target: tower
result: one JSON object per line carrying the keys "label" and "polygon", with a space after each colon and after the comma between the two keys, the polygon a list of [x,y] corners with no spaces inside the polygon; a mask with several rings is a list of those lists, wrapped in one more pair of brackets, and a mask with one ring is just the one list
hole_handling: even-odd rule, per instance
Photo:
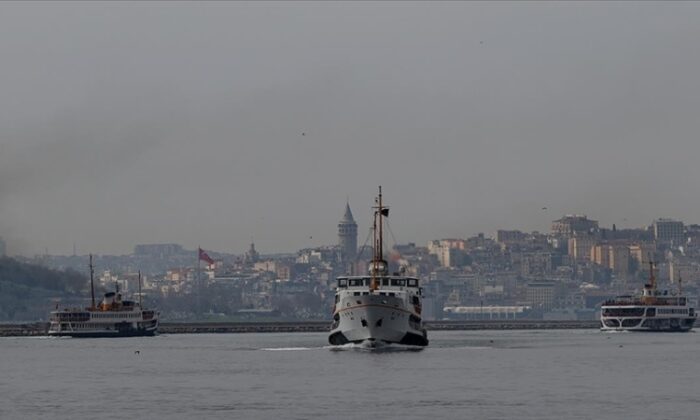
{"label": "tower", "polygon": [[255,263],[259,261],[259,253],[256,251],[254,243],[251,238],[251,242],[250,247],[245,256],[246,261],[250,263]]}
{"label": "tower", "polygon": [[348,203],[347,202],[344,216],[338,224],[338,231],[339,245],[343,262],[347,264],[351,264],[355,261],[357,254],[357,225],[354,219]]}

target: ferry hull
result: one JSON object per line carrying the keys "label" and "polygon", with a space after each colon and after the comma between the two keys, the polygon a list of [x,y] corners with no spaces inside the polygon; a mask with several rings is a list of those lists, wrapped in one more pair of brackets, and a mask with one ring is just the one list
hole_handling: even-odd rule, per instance
{"label": "ferry hull", "polygon": [[94,328],[90,329],[80,328],[76,325],[69,325],[68,328],[62,328],[52,323],[47,334],[50,336],[63,337],[88,338],[123,337],[155,336],[158,332],[158,321],[150,321],[143,325],[136,326],[123,323],[112,324],[103,328]]}
{"label": "ferry hull", "polygon": [[687,332],[692,330],[696,319],[695,317],[674,318],[649,318],[645,317],[637,318],[625,318],[605,317],[601,319],[601,331],[624,331],[647,332]]}
{"label": "ferry hull", "polygon": [[340,345],[350,343],[361,343],[366,342],[391,343],[418,346],[428,346],[427,332],[418,323],[410,323],[411,313],[402,309],[382,304],[373,303],[364,295],[361,304],[338,311],[339,320],[332,330],[329,336],[329,343],[333,345]]}
{"label": "ferry hull", "polygon": [[55,332],[49,331],[48,335],[58,337],[88,338],[96,338],[119,337],[130,337],[153,336],[157,335],[157,330],[135,330],[133,331],[112,331],[76,332],[65,331]]}

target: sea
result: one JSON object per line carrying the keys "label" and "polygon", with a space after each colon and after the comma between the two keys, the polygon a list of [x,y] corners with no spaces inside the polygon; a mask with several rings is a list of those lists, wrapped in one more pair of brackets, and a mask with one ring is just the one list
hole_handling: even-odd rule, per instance
{"label": "sea", "polygon": [[595,330],[530,330],[526,331],[431,331],[429,347],[419,351],[393,346],[373,350],[358,346],[329,347],[324,333],[280,333],[161,335],[156,337],[89,339],[34,337],[0,338],[0,419],[440,419],[655,419],[700,419],[700,333],[606,333]]}

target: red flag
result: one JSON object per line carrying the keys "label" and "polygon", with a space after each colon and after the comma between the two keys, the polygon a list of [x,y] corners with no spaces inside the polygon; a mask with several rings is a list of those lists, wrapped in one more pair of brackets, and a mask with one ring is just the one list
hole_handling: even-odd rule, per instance
{"label": "red flag", "polygon": [[203,250],[200,247],[199,250],[199,260],[202,260],[208,263],[209,264],[214,264],[215,261]]}

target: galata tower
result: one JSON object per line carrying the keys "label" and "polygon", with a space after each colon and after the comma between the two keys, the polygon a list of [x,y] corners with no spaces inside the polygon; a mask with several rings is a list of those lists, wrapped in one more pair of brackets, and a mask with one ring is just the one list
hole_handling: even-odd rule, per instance
{"label": "galata tower", "polygon": [[339,245],[342,258],[345,263],[351,263],[355,261],[357,254],[357,226],[348,203],[347,202],[344,216],[338,224],[338,231]]}

